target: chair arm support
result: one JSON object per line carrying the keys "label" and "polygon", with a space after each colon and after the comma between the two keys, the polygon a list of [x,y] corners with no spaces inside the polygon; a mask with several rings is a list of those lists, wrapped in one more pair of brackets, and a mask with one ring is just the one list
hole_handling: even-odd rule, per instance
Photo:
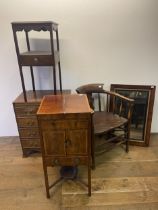
{"label": "chair arm support", "polygon": [[134,103],[134,99],[129,98],[119,94],[120,93],[117,93],[112,91],[108,91],[104,90],[104,93],[108,94],[112,96],[117,97],[121,99],[130,103]]}

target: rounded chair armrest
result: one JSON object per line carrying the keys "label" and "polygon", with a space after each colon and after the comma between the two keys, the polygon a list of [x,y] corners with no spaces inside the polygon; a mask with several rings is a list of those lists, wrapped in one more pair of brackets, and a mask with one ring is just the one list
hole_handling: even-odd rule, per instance
{"label": "rounded chair armrest", "polygon": [[87,84],[79,87],[75,90],[77,91],[75,92],[83,94],[86,93],[84,94],[93,93],[103,92],[104,91],[103,88],[104,84],[102,83],[90,83],[92,84]]}

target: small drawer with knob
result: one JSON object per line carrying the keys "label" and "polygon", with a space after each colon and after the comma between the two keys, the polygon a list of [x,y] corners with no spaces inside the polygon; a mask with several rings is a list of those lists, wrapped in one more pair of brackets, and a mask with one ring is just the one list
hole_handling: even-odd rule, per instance
{"label": "small drawer with knob", "polygon": [[20,54],[19,58],[21,65],[26,66],[49,66],[54,64],[53,57],[51,54],[51,52],[39,52],[29,51],[31,52],[27,52]]}
{"label": "small drawer with knob", "polygon": [[67,157],[56,156],[58,157],[45,157],[45,159],[47,166],[72,166],[83,165],[87,165],[88,163],[88,157],[86,156],[81,156],[71,157],[65,156]]}

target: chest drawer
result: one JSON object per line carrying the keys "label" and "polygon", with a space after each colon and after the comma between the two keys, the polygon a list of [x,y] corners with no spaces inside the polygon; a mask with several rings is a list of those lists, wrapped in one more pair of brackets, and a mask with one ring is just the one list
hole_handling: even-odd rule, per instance
{"label": "chest drawer", "polygon": [[46,157],[45,160],[47,165],[52,166],[70,166],[75,165],[73,166],[80,165],[84,165],[88,164],[88,158],[87,156],[83,157],[85,156],[75,156],[73,157]]}
{"label": "chest drawer", "polygon": [[43,130],[61,129],[81,129],[88,128],[88,120],[50,120],[46,121],[48,120],[44,120],[42,121],[41,122],[41,126]]}
{"label": "chest drawer", "polygon": [[35,117],[26,118],[28,117],[24,118],[17,118],[17,123],[20,128],[23,127],[38,127],[38,125],[37,118]]}
{"label": "chest drawer", "polygon": [[32,128],[34,129],[30,128],[31,129],[27,128],[26,129],[24,128],[20,128],[19,130],[19,134],[21,138],[39,138],[39,132],[38,128]]}
{"label": "chest drawer", "polygon": [[25,105],[27,106],[21,105],[22,106],[18,105],[13,107],[15,108],[14,109],[17,116],[22,116],[31,115],[35,115],[37,111],[39,106],[37,105]]}
{"label": "chest drawer", "polygon": [[25,148],[40,148],[40,140],[38,139],[36,140],[21,140],[22,147]]}

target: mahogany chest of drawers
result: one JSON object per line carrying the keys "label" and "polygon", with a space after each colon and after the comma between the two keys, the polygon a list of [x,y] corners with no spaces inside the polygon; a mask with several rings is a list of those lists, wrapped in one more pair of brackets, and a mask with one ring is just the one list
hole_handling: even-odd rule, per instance
{"label": "mahogany chest of drawers", "polygon": [[[21,145],[24,157],[28,156],[33,153],[35,152],[39,152],[41,151],[40,146],[40,141],[38,125],[37,120],[36,113],[42,100],[43,96],[53,94],[53,90],[38,90],[34,91],[30,90],[31,91],[26,91],[27,97],[27,103],[24,99],[24,94],[22,93],[17,97],[13,103],[14,110],[17,124],[18,128]],[[70,90],[63,90],[63,94],[67,94],[70,93]]]}

